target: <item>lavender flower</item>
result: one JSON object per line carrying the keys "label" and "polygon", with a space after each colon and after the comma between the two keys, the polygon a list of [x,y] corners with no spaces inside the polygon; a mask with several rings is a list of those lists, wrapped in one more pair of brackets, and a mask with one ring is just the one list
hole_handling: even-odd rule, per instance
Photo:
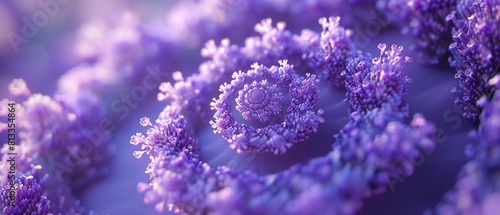
{"label": "lavender flower", "polygon": [[[329,212],[327,213],[352,214],[360,208],[362,198],[366,195],[381,192],[394,175],[409,175],[413,171],[411,167],[420,153],[418,147],[432,151],[433,143],[428,137],[433,130],[433,126],[429,124],[420,116],[416,116],[410,128],[392,119],[398,118],[387,118],[388,124],[376,119],[386,113],[378,112],[365,117],[361,117],[348,124],[340,135],[339,140],[331,153],[326,156],[314,159],[304,165],[297,165],[277,174],[262,176],[223,166],[213,168],[200,160],[198,148],[194,140],[188,136],[189,130],[181,116],[173,119],[159,118],[160,124],[149,129],[146,138],[140,138],[143,142],[133,142],[133,144],[143,143],[142,147],[152,160],[147,171],[152,179],[151,184],[140,183],[137,188],[142,192],[146,192],[145,203],[156,203],[157,210],[161,211],[167,208],[175,212],[192,214],[207,213],[225,213],[266,214],[283,213],[287,214]],[[353,154],[360,147],[367,149],[366,154]],[[310,201],[326,203],[310,208]],[[369,184],[381,186],[374,190],[369,189]],[[172,110],[167,108],[165,112]]]}
{"label": "lavender flower", "polygon": [[[343,80],[341,73],[345,71],[349,60],[359,55],[349,38],[352,33],[348,30],[340,26],[340,17],[330,17],[329,19],[323,18],[319,19],[319,22],[322,26],[323,30],[320,37],[310,37],[309,42],[314,45],[312,46],[307,58],[313,68],[317,67],[322,73],[333,85],[338,86],[343,85]],[[319,45],[315,44],[319,42]]]}
{"label": "lavender flower", "polygon": [[3,211],[4,214],[53,214],[49,210],[50,206],[47,197],[43,195],[41,187],[37,179],[35,179],[32,175],[28,176],[24,176],[18,175],[17,180],[7,181],[2,185],[2,192],[1,199]]}
{"label": "lavender flower", "polygon": [[[86,188],[108,173],[113,150],[111,139],[112,126],[108,126],[116,116],[106,111],[110,99],[126,87],[135,84],[144,68],[159,61],[162,67],[176,71],[169,77],[154,77],[156,81],[173,81],[161,83],[157,97],[165,106],[155,121],[143,116],[138,123],[148,131],[132,135],[130,143],[139,147],[133,154],[136,158],[149,157],[150,162],[146,170],[150,180],[136,185],[146,204],[153,204],[160,213],[166,210],[184,214],[355,214],[361,209],[364,200],[383,193],[402,178],[411,176],[420,160],[434,150],[434,125],[418,113],[409,120],[410,111],[405,99],[410,78],[404,74],[410,58],[403,56],[403,47],[395,45],[378,44],[380,52],[372,56],[357,49],[351,39],[354,32],[344,27],[362,23],[367,31],[381,26],[368,24],[374,4],[417,41],[414,47],[433,64],[442,63],[451,50],[450,65],[457,70],[460,86],[453,91],[460,96],[455,102],[465,108],[466,116],[482,123],[474,135],[480,142],[467,150],[470,160],[461,172],[456,186],[434,212],[438,214],[495,214],[500,195],[498,190],[500,107],[500,85],[498,39],[499,1],[495,0],[377,0],[275,0],[193,0],[168,3],[167,20],[157,20],[156,14],[148,15],[144,23],[131,11],[113,25],[95,21],[77,31],[76,51],[81,64],[69,70],[59,80],[53,96],[32,93],[23,79],[16,79],[8,86],[11,96],[0,101],[0,117],[7,114],[6,103],[15,100],[18,141],[15,178],[9,181],[7,146],[0,147],[0,205],[4,214],[95,214],[82,206],[79,197]],[[270,173],[260,173],[260,164],[274,158],[280,160],[278,165],[270,162],[266,171],[279,166],[288,156],[301,161]],[[221,143],[229,149],[211,151],[218,153],[216,159],[206,158],[206,149]],[[199,65],[192,51],[209,39],[200,53],[207,60]],[[6,17],[24,14],[23,9],[0,3],[0,10],[19,9]],[[215,165],[228,152],[236,157],[228,164]],[[258,158],[247,162],[258,169],[247,170],[239,161],[249,157]],[[347,107],[347,115],[340,119],[332,116],[335,111]],[[301,146],[315,148],[316,157],[311,159],[309,152],[300,151]],[[333,104],[334,97],[344,93],[346,104]],[[10,205],[9,189],[16,192],[15,204]],[[338,17],[320,18],[318,27],[313,25],[320,16],[342,15]],[[340,131],[334,124],[343,120],[347,121]],[[0,122],[0,133],[8,128],[6,123]],[[60,9],[56,4],[44,11]],[[35,4],[29,4],[29,11],[33,12]],[[331,150],[320,149],[331,144]],[[287,20],[275,24],[271,20]],[[147,4],[139,3],[141,10]]]}
{"label": "lavender flower", "polygon": [[454,43],[449,46],[454,58],[450,58],[450,65],[457,70],[455,76],[459,81],[459,87],[452,90],[458,96],[456,103],[463,106],[464,116],[477,121],[482,111],[482,104],[486,101],[491,100],[498,81],[498,76],[500,69],[500,49],[498,44],[500,43],[500,18],[498,15],[500,12],[500,2],[491,0],[481,1],[464,0],[459,2],[457,10],[452,13],[449,18],[454,24],[453,33],[453,39]]}
{"label": "lavender flower", "polygon": [[369,63],[370,56],[361,56],[351,61],[348,65],[344,75],[346,76],[346,88],[348,89],[346,101],[349,105],[349,111],[351,114],[355,112],[365,113],[378,108],[382,108],[385,105],[392,105],[394,109],[404,113],[408,113],[408,107],[404,100],[404,96],[406,92],[405,84],[411,82],[410,78],[403,74],[406,62],[410,62],[411,58],[399,56],[404,48],[396,45],[391,45],[391,50],[386,51],[386,44],[379,44],[380,56],[374,58]]}
{"label": "lavender flower", "polygon": [[[257,25],[257,29],[266,29],[261,41],[266,41],[267,35],[278,38],[269,41],[277,44],[273,46],[262,46],[258,37],[249,39],[246,46],[240,50],[226,41],[217,49],[211,42],[201,53],[207,56],[212,56],[212,60],[200,65],[200,73],[178,82],[174,86],[165,84],[159,97],[164,98],[168,97],[171,101],[160,114],[155,125],[151,126],[145,135],[139,133],[131,137],[131,143],[135,145],[141,144],[141,150],[134,152],[137,158],[146,153],[152,161],[146,171],[151,179],[151,183],[139,183],[138,190],[145,193],[145,202],[154,204],[158,211],[168,210],[185,214],[305,214],[325,213],[332,214],[353,214],[360,209],[364,197],[383,192],[395,177],[411,175],[417,158],[433,150],[434,144],[430,137],[436,129],[420,115],[416,115],[409,126],[402,123],[408,112],[407,106],[404,101],[405,85],[410,80],[402,73],[409,59],[401,56],[402,47],[394,46],[387,52],[384,44],[379,45],[382,54],[377,59],[362,55],[353,58],[337,56],[347,69],[343,73],[347,94],[347,103],[349,107],[349,122],[336,136],[332,151],[325,156],[313,159],[304,164],[298,164],[278,173],[259,176],[252,172],[225,166],[212,167],[202,160],[196,136],[199,128],[209,114],[209,102],[204,97],[212,94],[213,85],[219,86],[227,74],[239,70],[253,60],[263,64],[254,65],[251,71],[234,73],[232,81],[220,87],[222,94],[210,105],[216,112],[212,126],[224,136],[225,129],[231,132],[237,129],[234,118],[228,110],[228,99],[237,97],[237,92],[256,79],[256,88],[263,77],[276,81],[276,87],[281,87],[281,79],[300,80],[292,70],[311,70],[307,62],[291,66],[282,61],[280,67],[264,67],[278,56],[293,58],[297,57],[321,56],[323,50],[319,49],[318,35],[306,30],[300,37],[291,37],[278,23],[278,28],[262,28],[270,25]],[[305,82],[309,82],[303,96],[314,105],[316,99],[314,87],[315,79],[313,75],[306,76]],[[254,136],[242,135],[230,140],[236,145],[248,143],[243,139]],[[342,41],[344,35],[341,31],[338,38],[327,33],[322,35],[330,36],[331,41]],[[268,110],[274,110],[276,105],[268,103]],[[301,126],[309,125],[299,121],[291,121]],[[267,93],[272,94],[276,92],[273,85]],[[197,110],[197,117],[188,113],[192,110]],[[336,29],[334,23],[332,28],[325,28],[324,31]],[[298,38],[294,43],[288,38]],[[312,68],[328,68],[320,65]],[[328,19],[335,23],[336,18]],[[231,138],[236,133],[229,133]],[[297,94],[291,93],[292,98]],[[239,131],[244,132],[248,127]]]}
{"label": "lavender flower", "polygon": [[75,198],[67,186],[59,184],[57,181],[50,177],[42,167],[41,165],[34,165],[32,164],[24,174],[17,173],[14,178],[10,178],[6,181],[2,183],[2,192],[0,198],[0,205],[3,209],[2,213],[7,215],[22,214],[37,214],[35,215],[58,214],[63,215],[78,214],[95,215],[94,211],[86,211],[81,205],[80,201]]}
{"label": "lavender flower", "polygon": [[496,203],[500,195],[496,173],[500,162],[498,154],[500,140],[498,135],[499,125],[500,96],[498,88],[499,74],[499,63],[498,54],[500,54],[498,43],[500,36],[498,32],[500,21],[499,13],[500,1],[474,1],[464,0],[459,2],[456,10],[447,18],[454,23],[453,34],[454,43],[449,46],[453,56],[450,60],[450,65],[457,70],[455,78],[459,79],[459,89],[455,88],[451,91],[459,95],[455,102],[463,107],[465,117],[481,122],[479,129],[475,136],[479,139],[479,144],[468,152],[472,159],[463,167],[456,185],[453,190],[446,195],[445,199],[435,210],[435,214],[493,214],[498,211]]}
{"label": "lavender flower", "polygon": [[[220,133],[230,143],[230,147],[240,152],[273,152],[277,154],[283,153],[295,143],[300,142],[306,139],[308,134],[317,131],[318,124],[324,121],[320,116],[323,111],[316,108],[316,102],[319,90],[316,85],[320,81],[316,79],[314,75],[307,74],[305,78],[298,76],[291,65],[288,65],[287,61],[281,61],[279,67],[275,66],[268,68],[254,64],[247,73],[239,72],[233,74],[231,84],[225,84],[220,87],[221,95],[211,103],[212,109],[217,111],[214,113],[215,121],[210,121],[215,133]],[[254,119],[267,122],[271,116],[278,117],[277,114],[281,114],[281,101],[276,99],[280,97],[279,91],[287,90],[291,99],[290,104],[286,111],[283,122],[276,124],[273,124],[277,122],[270,122],[271,124],[263,128],[257,128],[237,122],[231,113],[230,104],[231,101],[238,93],[236,109],[243,109],[243,117],[245,118],[245,114],[254,113],[253,118],[246,117],[246,119]],[[271,90],[259,89],[258,82],[263,83],[267,86],[268,82],[280,86],[273,86]],[[247,103],[243,104],[238,99],[242,96],[248,96],[255,100],[251,104]],[[265,98],[263,102],[259,97],[271,97]],[[251,90],[260,92],[247,92]]]}

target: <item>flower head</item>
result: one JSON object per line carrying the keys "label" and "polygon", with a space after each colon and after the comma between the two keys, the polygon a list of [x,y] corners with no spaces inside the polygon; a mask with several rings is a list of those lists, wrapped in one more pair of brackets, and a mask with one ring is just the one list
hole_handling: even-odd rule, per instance
{"label": "flower head", "polygon": [[[287,61],[281,61],[279,67],[274,66],[269,68],[255,64],[252,67],[247,73],[239,72],[233,74],[233,79],[230,84],[225,84],[221,86],[220,90],[222,94],[211,103],[212,109],[216,110],[214,116],[216,120],[211,123],[215,133],[220,133],[230,143],[230,147],[240,152],[265,152],[270,151],[277,154],[286,152],[287,148],[291,147],[294,143],[302,141],[312,132],[316,131],[319,123],[324,122],[321,116],[322,110],[317,110],[316,105],[319,90],[316,85],[319,80],[315,79],[314,75],[307,74],[305,78],[298,76],[291,65],[288,65]],[[245,114],[253,113],[256,118],[263,122],[268,122],[270,116],[281,117],[276,114],[284,114],[282,121],[278,117],[263,128],[258,128],[237,122],[230,111],[231,100],[236,97],[237,109],[244,109],[243,116],[245,119]],[[262,101],[256,101],[259,103],[244,104],[238,99],[243,93],[248,92],[248,86],[258,82],[263,83],[271,82],[276,85],[272,90],[259,92],[272,95],[261,95],[261,97],[272,97]],[[291,99],[290,105],[286,110],[286,114],[281,112],[281,101],[275,99],[281,97],[278,91],[286,90]],[[260,90],[253,87],[252,85],[252,89]],[[279,120],[283,122],[277,122]]]}
{"label": "flower head", "polygon": [[449,18],[454,24],[453,33],[453,43],[449,46],[452,53],[449,64],[457,70],[455,76],[459,81],[459,87],[452,90],[458,96],[456,103],[462,106],[466,117],[477,121],[482,111],[482,101],[490,101],[498,84],[498,76],[500,69],[500,34],[498,30],[500,27],[500,2],[492,0],[481,1],[463,0],[457,5],[457,10],[452,13]]}
{"label": "flower head", "polygon": [[405,113],[409,111],[407,105],[404,101],[404,96],[406,93],[405,85],[411,81],[403,72],[407,62],[412,60],[408,57],[404,57],[400,55],[404,47],[392,45],[390,50],[386,50],[386,44],[379,44],[380,56],[372,59],[368,56],[361,56],[350,61],[344,74],[346,81],[346,88],[348,89],[346,101],[350,106],[349,113],[360,112],[364,113],[374,109],[389,105]]}
{"label": "flower head", "polygon": [[62,184],[49,174],[50,170],[42,168],[42,166],[31,164],[28,168],[23,169],[23,173],[17,173],[11,176],[1,184],[2,190],[0,196],[0,205],[3,209],[2,213],[7,215],[22,214],[59,214],[63,215],[78,214],[95,215],[94,211],[89,211],[82,207],[81,202],[74,197],[70,189],[66,184]]}

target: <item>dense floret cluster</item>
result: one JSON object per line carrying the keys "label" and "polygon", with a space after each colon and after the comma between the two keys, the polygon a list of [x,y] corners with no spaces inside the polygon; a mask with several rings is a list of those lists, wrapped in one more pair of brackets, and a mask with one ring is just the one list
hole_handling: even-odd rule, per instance
{"label": "dense floret cluster", "polygon": [[[317,130],[318,124],[324,120],[321,116],[322,110],[317,110],[316,106],[319,90],[317,86],[318,79],[314,75],[306,74],[306,78],[302,78],[296,74],[292,66],[285,61],[282,61],[279,67],[275,66],[268,68],[254,64],[251,69],[246,74],[240,71],[233,74],[231,84],[226,83],[220,87],[221,95],[211,103],[212,109],[216,111],[214,115],[216,121],[210,121],[215,133],[220,133],[230,143],[230,147],[238,152],[266,152],[270,151],[276,154],[283,153],[296,142],[300,142],[306,139],[308,134]],[[261,90],[260,94],[273,94],[271,95],[262,95],[259,97],[272,97],[262,101],[257,100],[257,104],[241,104],[240,100],[236,99],[237,109],[246,109],[243,116],[244,119],[246,114],[255,114],[254,118],[268,122],[270,115],[276,117],[269,125],[262,128],[257,128],[237,122],[231,111],[231,101],[234,100],[236,94],[242,95],[250,84],[254,90]],[[290,104],[286,110],[286,113],[282,113],[281,104],[275,104],[274,102],[282,103],[276,97],[277,89],[265,91],[254,87],[258,82],[263,83],[274,83],[287,91],[290,98]],[[283,118],[283,122],[276,122],[281,117],[277,114],[284,114]],[[243,92],[237,90],[243,88]]]}
{"label": "dense floret cluster", "polygon": [[463,105],[464,116],[477,121],[481,114],[483,104],[487,101],[491,100],[498,85],[500,77],[500,31],[500,1],[492,0],[476,1],[464,0],[459,2],[457,9],[450,16],[450,20],[454,22],[453,35],[453,42],[450,46],[450,50],[453,56],[450,60],[450,65],[457,70],[455,76],[459,81],[459,87],[452,91],[458,95],[456,103]]}
{"label": "dense floret cluster", "polygon": [[349,113],[358,112],[365,113],[375,109],[382,108],[387,105],[391,105],[396,110],[403,112],[408,112],[408,107],[404,100],[404,96],[406,92],[405,84],[411,81],[407,76],[403,74],[406,62],[412,61],[409,57],[400,56],[403,49],[403,47],[395,45],[391,45],[391,50],[386,50],[386,44],[379,44],[380,56],[372,59],[370,56],[360,56],[351,60],[343,73],[346,78],[346,86],[348,89],[346,101],[349,105]]}
{"label": "dense floret cluster", "polygon": [[54,214],[65,215],[78,214],[95,215],[94,211],[89,211],[85,210],[81,203],[72,193],[68,186],[61,186],[60,181],[56,178],[51,177],[42,167],[41,165],[31,165],[31,167],[22,174],[16,174],[14,180],[7,181],[2,184],[2,192],[0,198],[0,204],[3,209],[2,214],[31,214],[50,215]]}

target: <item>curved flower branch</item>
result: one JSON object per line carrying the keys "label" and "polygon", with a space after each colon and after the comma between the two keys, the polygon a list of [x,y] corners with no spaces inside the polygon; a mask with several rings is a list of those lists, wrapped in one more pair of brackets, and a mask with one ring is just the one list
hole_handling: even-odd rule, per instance
{"label": "curved flower branch", "polygon": [[481,116],[481,124],[478,131],[475,135],[479,140],[479,144],[472,147],[468,150],[471,157],[470,161],[464,165],[458,177],[455,187],[445,195],[444,199],[433,211],[429,211],[425,214],[438,214],[443,215],[460,214],[496,214],[498,211],[498,202],[500,199],[500,189],[498,177],[498,171],[500,164],[500,137],[498,133],[500,129],[500,91],[497,90],[492,101],[487,104]]}
{"label": "curved flower branch", "polygon": [[[347,90],[349,111],[349,121],[332,142],[332,151],[324,156],[313,159],[304,164],[297,164],[279,173],[264,175],[225,166],[212,167],[200,158],[200,152],[196,136],[199,124],[208,124],[204,117],[195,117],[189,114],[189,110],[196,110],[203,116],[208,115],[210,105],[203,97],[211,94],[204,91],[218,85],[230,71],[237,71],[243,67],[237,67],[245,58],[241,58],[237,47],[223,43],[223,47],[206,49],[202,53],[211,55],[213,59],[200,67],[200,72],[162,91],[162,95],[168,95],[172,101],[160,114],[155,125],[143,124],[150,127],[145,135],[139,133],[131,137],[131,143],[136,145],[141,144],[141,149],[134,154],[138,157],[146,153],[152,161],[146,170],[152,182],[138,184],[139,191],[145,193],[145,202],[154,204],[157,210],[162,211],[166,209],[183,214],[311,214],[319,213],[336,214],[353,214],[361,208],[363,198],[384,192],[395,176],[411,176],[419,156],[434,149],[434,143],[431,138],[436,128],[420,115],[415,115],[409,126],[402,122],[408,114],[407,106],[404,102],[405,85],[410,80],[401,73],[410,59],[400,56],[402,48],[392,45],[391,50],[385,51],[385,45],[380,44],[381,56],[376,58],[359,55],[356,59],[344,58],[346,70],[342,75]],[[218,111],[223,110],[215,117],[226,117],[228,113],[225,102],[229,98],[223,93],[236,94],[237,90],[232,89],[233,85],[243,85],[246,76],[265,75],[274,69],[255,66],[247,73],[235,73],[232,83],[222,86],[223,95],[211,105]],[[301,47],[312,52],[319,51],[317,36],[309,31],[301,35]],[[261,51],[253,53],[257,56],[267,55],[266,58],[257,57],[257,62],[272,60],[276,53]],[[279,49],[283,56],[295,56],[289,54],[294,42]],[[279,33],[284,32],[279,28],[268,32]],[[317,91],[309,91],[312,99]],[[236,144],[243,141],[235,139]],[[251,73],[259,69],[260,73]],[[248,42],[244,50],[248,50]]]}

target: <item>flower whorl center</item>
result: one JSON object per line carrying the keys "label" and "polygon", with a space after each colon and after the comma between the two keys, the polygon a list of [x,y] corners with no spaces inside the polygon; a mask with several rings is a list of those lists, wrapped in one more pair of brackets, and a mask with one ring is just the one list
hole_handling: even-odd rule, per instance
{"label": "flower whorl center", "polygon": [[238,96],[236,99],[236,108],[242,115],[245,120],[251,120],[255,121],[268,122],[270,118],[277,115],[281,112],[282,108],[281,102],[283,98],[282,94],[277,88],[277,84],[271,84],[265,79],[259,82],[254,81],[250,84],[245,84],[242,90],[238,91]]}
{"label": "flower whorl center", "polygon": [[[238,153],[245,152],[272,152],[276,154],[282,154],[295,143],[303,141],[312,133],[316,132],[319,124],[325,120],[321,117],[323,110],[316,108],[319,90],[317,85],[319,81],[314,74],[306,74],[304,78],[295,73],[293,66],[288,64],[286,60],[282,60],[279,66],[266,67],[262,65],[254,64],[251,69],[246,72],[241,71],[233,73],[233,80],[220,86],[221,93],[218,98],[214,98],[210,108],[215,111],[214,118],[210,123],[215,133],[221,134],[230,144],[230,148],[235,149]],[[231,111],[231,101],[234,97],[236,101],[236,108],[246,120],[257,120],[269,124],[262,128],[256,128],[251,125],[237,122]],[[285,111],[282,107],[283,94],[282,90],[290,97],[290,104]]]}

